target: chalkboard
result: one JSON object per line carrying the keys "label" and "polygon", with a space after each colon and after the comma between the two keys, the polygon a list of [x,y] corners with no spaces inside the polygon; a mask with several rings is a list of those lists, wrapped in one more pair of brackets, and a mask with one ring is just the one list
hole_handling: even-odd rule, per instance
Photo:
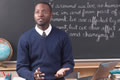
{"label": "chalkboard", "polygon": [[[72,42],[73,52],[74,58],[77,59],[97,59],[120,58],[120,0],[48,0],[51,5],[53,9],[53,18],[51,21],[52,24],[63,30],[68,33]],[[7,39],[11,44],[13,48],[14,52],[14,56],[13,56],[12,60],[16,60],[17,52],[17,46],[19,38],[22,34],[30,29],[35,26],[33,15],[34,13],[34,7],[33,0],[0,0],[0,37]]]}

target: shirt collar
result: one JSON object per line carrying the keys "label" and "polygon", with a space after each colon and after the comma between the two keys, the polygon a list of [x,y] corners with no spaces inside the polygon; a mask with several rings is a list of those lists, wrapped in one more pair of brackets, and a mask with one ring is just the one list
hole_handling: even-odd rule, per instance
{"label": "shirt collar", "polygon": [[49,26],[44,32],[43,30],[39,29],[37,25],[36,24],[35,29],[41,36],[43,32],[47,33],[46,34],[47,37],[50,33],[52,29],[52,27],[50,23]]}

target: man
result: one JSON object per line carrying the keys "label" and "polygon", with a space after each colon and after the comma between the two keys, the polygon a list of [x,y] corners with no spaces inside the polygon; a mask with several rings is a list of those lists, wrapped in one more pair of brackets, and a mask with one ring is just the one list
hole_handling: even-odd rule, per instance
{"label": "man", "polygon": [[74,63],[72,53],[72,49],[70,41],[66,33],[52,26],[51,27],[50,21],[52,17],[52,9],[51,7],[48,3],[44,2],[40,2],[35,5],[34,17],[36,24],[35,28],[33,28],[27,32],[22,35],[19,40],[18,47],[17,64],[17,71],[18,75],[26,79],[27,80],[64,80],[64,77],[73,71]]}

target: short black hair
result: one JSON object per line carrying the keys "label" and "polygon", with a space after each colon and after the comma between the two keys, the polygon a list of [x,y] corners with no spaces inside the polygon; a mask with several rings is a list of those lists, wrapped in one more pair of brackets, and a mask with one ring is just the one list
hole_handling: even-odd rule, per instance
{"label": "short black hair", "polygon": [[50,7],[50,12],[52,12],[52,8],[50,4],[47,2],[40,1],[36,1],[34,4],[34,6],[35,8],[37,4],[43,4],[48,5],[49,9]]}

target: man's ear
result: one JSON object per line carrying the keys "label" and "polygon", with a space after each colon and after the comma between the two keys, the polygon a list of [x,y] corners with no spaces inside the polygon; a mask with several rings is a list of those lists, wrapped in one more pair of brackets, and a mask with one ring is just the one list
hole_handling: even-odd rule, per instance
{"label": "man's ear", "polygon": [[52,20],[53,13],[51,11],[51,18]]}

